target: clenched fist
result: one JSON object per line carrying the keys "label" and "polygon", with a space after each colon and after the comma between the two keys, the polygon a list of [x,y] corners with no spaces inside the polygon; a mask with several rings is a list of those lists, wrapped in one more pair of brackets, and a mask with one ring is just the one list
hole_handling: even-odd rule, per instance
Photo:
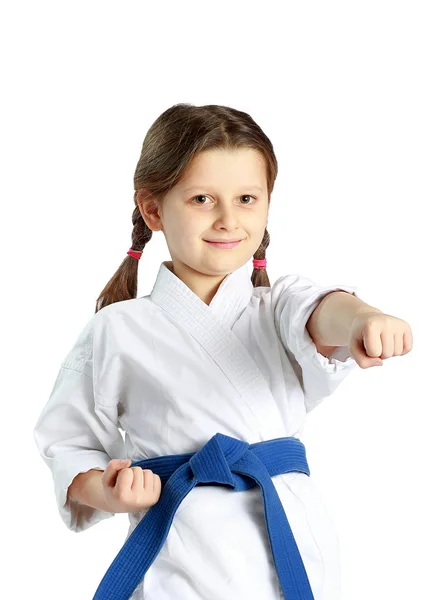
{"label": "clenched fist", "polygon": [[123,460],[115,459],[111,459],[108,464],[102,475],[102,482],[105,501],[109,508],[109,511],[116,513],[133,512],[149,508],[158,502],[160,495],[162,486],[160,477],[151,471],[137,466],[130,468],[130,459]]}

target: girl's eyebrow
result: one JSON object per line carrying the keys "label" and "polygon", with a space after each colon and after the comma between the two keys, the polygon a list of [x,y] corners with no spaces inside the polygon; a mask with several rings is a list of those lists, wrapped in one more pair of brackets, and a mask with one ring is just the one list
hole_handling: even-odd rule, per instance
{"label": "girl's eyebrow", "polygon": [[[183,193],[190,191],[194,189],[211,189],[211,186],[207,186],[207,185],[202,184],[200,185],[194,185],[183,190]],[[244,185],[246,186],[241,186],[245,189],[256,189],[262,191],[263,191],[263,188],[258,186],[248,186]]]}

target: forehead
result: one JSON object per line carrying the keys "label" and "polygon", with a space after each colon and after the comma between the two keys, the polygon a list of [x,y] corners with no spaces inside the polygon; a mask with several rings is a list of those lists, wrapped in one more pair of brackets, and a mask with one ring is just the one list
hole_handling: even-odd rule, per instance
{"label": "forehead", "polygon": [[178,184],[181,190],[185,191],[196,187],[209,185],[213,187],[230,185],[264,190],[266,186],[266,172],[264,159],[258,151],[251,149],[225,150],[216,149],[199,153],[192,161]]}

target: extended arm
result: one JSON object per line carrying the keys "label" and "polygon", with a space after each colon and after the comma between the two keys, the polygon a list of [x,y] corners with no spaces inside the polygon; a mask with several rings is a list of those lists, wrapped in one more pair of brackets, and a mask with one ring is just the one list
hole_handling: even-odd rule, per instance
{"label": "extended arm", "polygon": [[347,345],[351,323],[356,315],[362,312],[383,312],[378,309],[363,302],[352,294],[341,291],[333,292],[324,297],[308,319],[306,327],[309,334],[317,348],[318,352],[327,357],[333,353],[338,347]]}

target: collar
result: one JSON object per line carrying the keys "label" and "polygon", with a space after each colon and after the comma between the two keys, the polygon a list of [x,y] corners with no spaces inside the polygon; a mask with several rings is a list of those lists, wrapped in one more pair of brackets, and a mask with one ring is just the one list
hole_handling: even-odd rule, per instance
{"label": "collar", "polygon": [[246,263],[225,277],[209,305],[204,302],[182,281],[170,269],[172,261],[162,261],[158,274],[150,295],[151,300],[174,317],[179,316],[180,321],[185,320],[190,325],[200,318],[203,322],[209,311],[230,328],[232,327],[248,304],[253,293],[254,289]]}

